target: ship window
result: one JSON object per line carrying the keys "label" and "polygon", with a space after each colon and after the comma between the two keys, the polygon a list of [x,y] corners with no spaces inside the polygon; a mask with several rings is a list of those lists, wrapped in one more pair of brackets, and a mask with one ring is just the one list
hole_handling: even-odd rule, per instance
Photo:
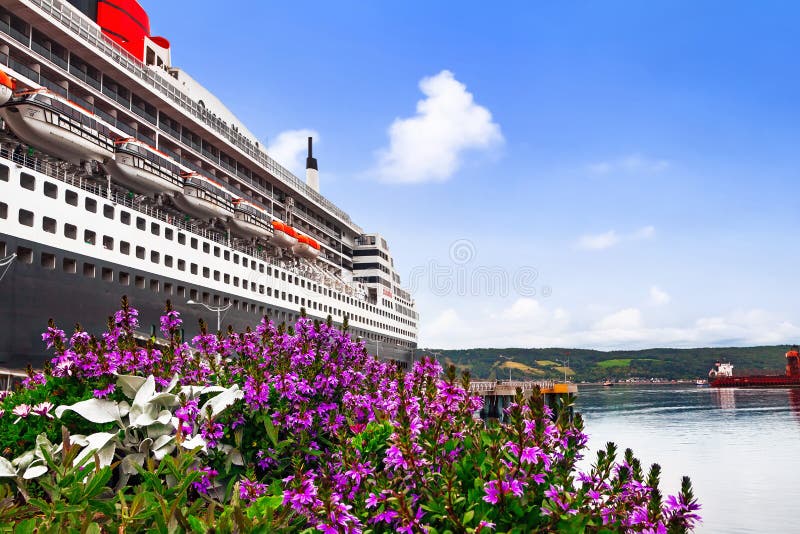
{"label": "ship window", "polygon": [[282,300],[286,300],[286,292],[281,292],[281,298]]}
{"label": "ship window", "polygon": [[233,284],[235,287],[239,287],[239,277],[234,277],[233,280]]}
{"label": "ship window", "polygon": [[160,225],[159,225],[156,223],[151,223],[151,232],[152,234],[157,236],[160,235]]}
{"label": "ship window", "polygon": [[76,206],[78,205],[78,194],[75,192],[70,190],[66,190],[65,193],[65,202],[71,205]]}
{"label": "ship window", "polygon": [[41,255],[41,266],[46,269],[50,270],[54,270],[56,265],[56,258],[54,254],[43,252]]}
{"label": "ship window", "polygon": [[144,231],[146,228],[146,220],[140,217],[137,217],[136,221],[136,225],[137,229]]}
{"label": "ship window", "polygon": [[9,179],[9,167],[5,165],[0,165],[0,180],[4,181],[8,181]]}
{"label": "ship window", "polygon": [[5,219],[7,218],[8,214],[8,206],[6,203],[0,202],[0,218]]}
{"label": "ship window", "polygon": [[226,273],[224,276],[224,283],[226,284],[230,284],[230,275]]}
{"label": "ship window", "polygon": [[213,278],[215,281],[219,281],[220,279],[220,272],[216,270],[215,270],[213,274]]}
{"label": "ship window", "polygon": [[93,264],[84,262],[83,267],[83,275],[87,277],[94,278],[95,276],[95,265]]}
{"label": "ship window", "polygon": [[258,290],[260,294],[264,294],[265,293],[265,289],[264,285],[259,285],[258,288]]}
{"label": "ship window", "polygon": [[191,274],[196,275],[198,274],[198,265],[194,263],[191,263],[190,268],[190,270]]}
{"label": "ship window", "polygon": [[62,262],[62,268],[64,272],[75,274],[77,267],[77,260],[69,258],[64,258]]}
{"label": "ship window", "polygon": [[264,273],[264,264],[260,263],[258,265],[258,269],[260,273]]}
{"label": "ship window", "polygon": [[95,232],[89,230],[85,230],[84,233],[84,242],[87,244],[94,245],[96,241],[96,236]]}
{"label": "ship window", "polygon": [[139,246],[137,246],[136,249],[136,257],[140,259],[144,259],[145,257],[145,250],[143,247]]}
{"label": "ship window", "polygon": [[206,304],[210,304],[210,294],[207,292],[203,292],[202,295],[202,302]]}
{"label": "ship window", "polygon": [[96,213],[97,209],[97,202],[93,199],[89,198],[85,198],[85,209],[93,213]]}
{"label": "ship window", "polygon": [[35,188],[35,180],[34,176],[24,172],[20,173],[20,185],[24,188],[33,191]]}
{"label": "ship window", "polygon": [[219,257],[220,257],[220,248],[217,246],[215,246],[214,249],[214,256]]}
{"label": "ship window", "polygon": [[121,241],[120,244],[120,251],[122,254],[129,255],[130,253],[130,243],[129,243],[125,241]]}
{"label": "ship window", "polygon": [[64,233],[65,237],[72,239],[76,239],[77,237],[77,227],[71,224],[67,223],[64,226]]}
{"label": "ship window", "polygon": [[170,283],[166,283],[166,281],[163,285],[163,292],[169,295],[172,295],[173,291],[173,285]]}
{"label": "ship window", "polygon": [[159,263],[160,259],[160,253],[156,251],[151,251],[151,253],[150,258],[152,263]]}
{"label": "ship window", "polygon": [[106,218],[114,220],[114,210],[113,206],[106,204],[104,204],[103,209],[103,214]]}
{"label": "ship window", "polygon": [[149,284],[150,290],[154,292],[158,292],[159,290],[159,281],[155,279],[150,279]]}
{"label": "ship window", "polygon": [[185,271],[186,265],[185,260],[179,259],[178,262],[178,269],[181,271]]}
{"label": "ship window", "polygon": [[268,297],[272,297],[272,288],[267,288],[267,295]]}
{"label": "ship window", "polygon": [[220,296],[215,294],[213,297],[213,305],[218,306],[221,304]]}
{"label": "ship window", "polygon": [[224,254],[223,256],[225,261],[229,261],[230,259],[230,253],[227,249],[225,252],[224,250]]}
{"label": "ship window", "polygon": [[109,282],[113,282],[113,270],[109,268],[105,267],[104,266],[101,270],[101,276],[103,281]]}
{"label": "ship window", "polygon": [[198,248],[198,242],[197,238],[192,237],[190,241],[190,244],[191,248],[196,249]]}
{"label": "ship window", "polygon": [[120,214],[120,220],[123,224],[130,225],[131,218],[131,214],[129,212],[125,211],[121,211]]}
{"label": "ship window", "polygon": [[53,234],[55,234],[57,230],[56,220],[45,216],[42,221],[42,227],[44,231]]}
{"label": "ship window", "polygon": [[184,298],[185,298],[186,294],[186,288],[183,286],[178,285],[177,288],[177,296]]}
{"label": "ship window", "polygon": [[145,278],[141,276],[135,276],[134,279],[134,283],[137,288],[144,289],[145,287]]}
{"label": "ship window", "polygon": [[186,236],[184,233],[180,232],[178,234],[178,240],[179,244],[184,245],[185,245],[186,241]]}
{"label": "ship window", "polygon": [[58,192],[58,187],[51,182],[47,181],[44,184],[44,192],[47,197],[52,198],[57,198]]}
{"label": "ship window", "polygon": [[164,237],[169,240],[173,240],[173,230],[169,228],[165,228],[164,233]]}
{"label": "ship window", "polygon": [[0,241],[0,258],[2,258],[6,256],[7,250],[7,245],[5,241]]}
{"label": "ship window", "polygon": [[204,267],[203,270],[203,277],[208,278],[210,277],[210,270],[208,267]]}
{"label": "ship window", "polygon": [[165,266],[170,267],[174,266],[173,265],[173,257],[169,255],[165,255],[164,262]]}
{"label": "ship window", "polygon": [[203,244],[203,252],[205,253],[209,253],[210,251],[210,247],[209,243],[205,242]]}
{"label": "ship window", "polygon": [[118,274],[118,282],[122,285],[130,285],[130,274],[126,272],[120,271]]}
{"label": "ship window", "polygon": [[32,212],[24,209],[20,209],[18,217],[19,223],[26,226],[33,226],[34,216]]}
{"label": "ship window", "polygon": [[189,296],[191,300],[197,300],[198,298],[198,290],[196,289],[190,289]]}
{"label": "ship window", "polygon": [[234,254],[234,263],[239,264],[239,256],[238,254]]}
{"label": "ship window", "polygon": [[103,247],[108,250],[114,250],[114,240],[112,237],[103,235]]}
{"label": "ship window", "polygon": [[281,280],[285,281],[286,279],[286,274],[287,273],[283,272],[279,274],[281,274]]}

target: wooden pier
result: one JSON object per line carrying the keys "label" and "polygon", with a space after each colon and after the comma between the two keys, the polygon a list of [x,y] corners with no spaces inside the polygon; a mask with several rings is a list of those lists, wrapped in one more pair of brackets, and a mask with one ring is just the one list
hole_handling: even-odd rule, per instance
{"label": "wooden pier", "polygon": [[553,409],[557,408],[557,400],[567,394],[576,394],[578,390],[577,385],[572,383],[561,383],[550,380],[542,380],[538,381],[475,381],[470,383],[470,392],[484,397],[484,406],[480,413],[481,418],[486,419],[490,418],[504,420],[504,409],[514,400],[518,388],[521,389],[523,395],[526,399],[530,397],[532,391],[538,387],[544,398],[545,404]]}

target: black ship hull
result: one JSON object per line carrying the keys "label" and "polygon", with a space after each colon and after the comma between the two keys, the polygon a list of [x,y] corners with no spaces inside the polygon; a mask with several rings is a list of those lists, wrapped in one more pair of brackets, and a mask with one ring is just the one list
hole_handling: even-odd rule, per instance
{"label": "black ship hull", "polygon": [[[7,269],[0,283],[0,368],[23,369],[28,365],[39,367],[52,356],[46,349],[41,336],[51,318],[69,334],[78,322],[85,331],[98,335],[107,329],[107,318],[119,309],[122,296],[126,294],[131,304],[139,311],[140,332],[142,339],[154,335],[160,338],[159,321],[168,298],[184,320],[184,338],[189,339],[199,333],[199,320],[203,319],[211,331],[216,330],[217,314],[197,305],[186,304],[192,289],[202,293],[205,288],[117,264],[102,262],[96,258],[46,246],[0,232],[0,244],[5,243],[6,254],[23,251]],[[220,315],[223,331],[229,325],[240,331],[248,327],[255,328],[264,314],[277,322],[285,321],[290,324],[299,317],[299,310],[250,302],[246,308],[234,306]],[[394,360],[404,367],[409,365],[413,357],[412,350],[367,340],[367,351],[384,359]],[[74,272],[63,268],[65,258],[74,263]],[[121,272],[126,273],[127,285],[120,282]],[[220,298],[234,300],[235,296],[222,294]],[[309,310],[309,316],[321,319],[326,317],[315,317],[313,310]],[[178,288],[184,288],[185,294],[175,293]],[[84,265],[93,266],[85,272]],[[141,285],[134,280],[143,280]]]}

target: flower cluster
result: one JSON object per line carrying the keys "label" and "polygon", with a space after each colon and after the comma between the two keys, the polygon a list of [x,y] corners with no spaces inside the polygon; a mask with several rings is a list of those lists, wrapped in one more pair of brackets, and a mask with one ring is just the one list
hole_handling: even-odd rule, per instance
{"label": "flower cluster", "polygon": [[[204,329],[188,343],[180,338],[181,318],[169,305],[159,324],[166,343],[137,345],[133,333],[138,325],[138,312],[124,299],[122,308],[110,318],[108,330],[97,337],[78,329],[69,336],[51,323],[41,338],[55,352],[47,375],[30,374],[25,386],[30,392],[77,391],[77,399],[110,399],[120,395],[118,375],[153,376],[162,392],[176,383],[207,396],[237,385],[241,392],[223,413],[194,397],[181,396],[167,415],[155,413],[151,416],[173,418],[178,446],[170,455],[177,458],[198,435],[203,439],[203,454],[193,458],[193,496],[224,506],[234,501],[261,510],[270,505],[271,530],[304,530],[310,527],[325,533],[458,531],[471,532],[507,531],[524,524],[526,531],[580,530],[590,522],[618,532],[687,532],[698,522],[697,505],[687,481],[680,494],[661,500],[656,465],[646,477],[632,453],[618,460],[613,445],[604,450],[590,472],[581,473],[576,466],[587,443],[580,416],[571,417],[568,397],[557,410],[548,408],[538,391],[525,398],[520,391],[501,421],[485,422],[475,417],[482,407],[482,398],[469,394],[469,376],[457,378],[453,368],[444,371],[438,362],[424,357],[407,370],[369,355],[362,344],[332,325],[301,317],[293,327],[264,319],[252,330],[211,334]],[[8,409],[19,418],[40,417],[54,437],[64,424],[72,432],[89,433],[66,420],[52,420],[53,404],[16,402],[13,396],[0,399],[0,410]],[[18,443],[0,443],[0,448],[17,449]],[[5,418],[0,417],[0,439]]]}

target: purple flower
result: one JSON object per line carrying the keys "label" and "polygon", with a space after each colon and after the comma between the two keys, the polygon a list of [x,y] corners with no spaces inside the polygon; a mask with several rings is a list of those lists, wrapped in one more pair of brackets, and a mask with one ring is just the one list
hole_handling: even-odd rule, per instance
{"label": "purple flower", "polygon": [[110,382],[105,388],[95,389],[93,391],[93,395],[97,398],[103,399],[107,397],[112,394],[115,390],[115,384]]}
{"label": "purple flower", "polygon": [[240,481],[239,494],[240,499],[248,503],[255,501],[259,497],[265,494],[268,487],[267,485],[256,481],[252,481],[249,479],[245,478]]}
{"label": "purple flower", "polygon": [[32,412],[36,415],[41,416],[48,418],[53,419],[53,415],[50,414],[50,412],[54,407],[53,403],[47,402],[43,402],[36,405],[32,408]]}
{"label": "purple flower", "polygon": [[26,418],[30,415],[32,408],[29,404],[21,404],[13,408],[12,413],[13,414],[21,418]]}

